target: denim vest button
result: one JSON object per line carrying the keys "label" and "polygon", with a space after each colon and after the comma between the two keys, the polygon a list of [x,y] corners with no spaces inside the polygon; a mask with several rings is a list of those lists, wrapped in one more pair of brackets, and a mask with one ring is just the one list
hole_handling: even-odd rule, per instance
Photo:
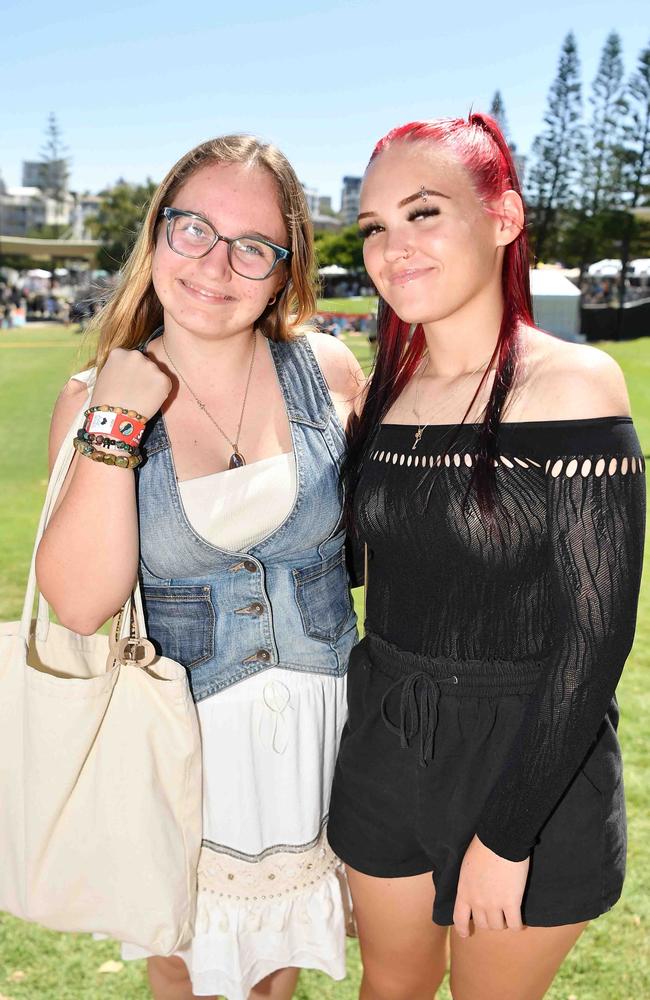
{"label": "denim vest button", "polygon": [[271,652],[265,649],[260,649],[250,656],[242,660],[242,665],[259,662],[269,662],[271,659]]}
{"label": "denim vest button", "polygon": [[231,565],[228,569],[231,572],[237,572],[245,568],[248,572],[252,573],[256,572],[258,568],[256,564],[251,560],[243,560]]}
{"label": "denim vest button", "polygon": [[240,615],[252,615],[259,616],[263,614],[264,610],[264,606],[259,602],[255,602],[240,608],[236,609],[234,613]]}

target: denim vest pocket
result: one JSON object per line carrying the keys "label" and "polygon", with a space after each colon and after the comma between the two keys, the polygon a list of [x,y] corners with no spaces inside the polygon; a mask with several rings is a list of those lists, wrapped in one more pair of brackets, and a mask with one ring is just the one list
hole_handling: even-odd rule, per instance
{"label": "denim vest pocket", "polygon": [[343,633],[349,620],[351,605],[345,560],[345,551],[343,547],[338,552],[331,556],[303,569],[293,569],[296,601],[300,612],[305,632],[308,636],[323,642],[333,643],[337,641]]}
{"label": "denim vest pocket", "polygon": [[143,593],[145,613],[148,635],[162,654],[175,660],[190,669],[210,660],[214,654],[215,611],[212,604],[210,586],[185,586],[181,585],[167,586],[152,586],[145,583]]}

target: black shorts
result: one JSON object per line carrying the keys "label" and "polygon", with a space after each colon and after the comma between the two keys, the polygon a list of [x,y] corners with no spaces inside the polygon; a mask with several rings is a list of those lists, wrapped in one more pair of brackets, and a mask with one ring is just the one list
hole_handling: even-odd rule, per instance
{"label": "black shorts", "polygon": [[[527,698],[541,669],[539,664],[451,663],[408,654],[376,637],[367,635],[353,650],[348,677],[349,718],[343,734],[332,791],[328,835],[333,850],[347,864],[364,874],[389,878],[432,872],[436,893],[432,919],[439,925],[452,925],[459,870],[465,852],[474,835],[482,808],[521,720]],[[614,703],[590,752],[539,834],[531,855],[529,875],[522,905],[523,922],[532,926],[557,926],[589,920],[608,910],[620,897],[625,871],[626,827],[620,751],[616,735],[617,711]]]}

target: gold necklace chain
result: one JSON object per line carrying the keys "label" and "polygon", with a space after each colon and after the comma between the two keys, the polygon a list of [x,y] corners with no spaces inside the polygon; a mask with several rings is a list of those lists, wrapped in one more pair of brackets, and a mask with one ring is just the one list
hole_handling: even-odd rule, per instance
{"label": "gold necklace chain", "polygon": [[[418,375],[415,391],[415,399],[413,404],[412,411],[417,420],[418,424],[411,450],[415,450],[420,442],[424,431],[431,423],[431,416],[425,424],[421,424],[421,417],[418,409],[419,405],[419,396],[421,383],[430,361],[430,355],[428,355],[426,363]],[[462,380],[456,392],[452,393],[446,400],[447,405],[452,401],[456,399],[468,380],[475,375],[488,364],[492,355],[486,361],[482,362],[472,371],[461,376]],[[438,407],[434,412],[433,416],[440,412],[441,407]]]}
{"label": "gold necklace chain", "polygon": [[246,465],[245,458],[238,448],[238,444],[248,395],[255,356],[257,340],[257,334],[254,330],[251,356],[246,384],[236,436],[233,442],[208,410],[206,406],[195,393],[170,356],[164,341],[164,335],[161,339],[162,346],[169,362],[176,373],[196,402],[199,407],[225,439],[233,450],[229,460],[229,470]]}

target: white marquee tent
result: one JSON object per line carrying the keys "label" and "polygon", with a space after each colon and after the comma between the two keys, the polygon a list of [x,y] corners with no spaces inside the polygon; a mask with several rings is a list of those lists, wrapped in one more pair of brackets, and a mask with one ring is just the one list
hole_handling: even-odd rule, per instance
{"label": "white marquee tent", "polygon": [[621,271],[622,264],[620,259],[604,259],[590,265],[587,272],[590,277],[615,277],[619,275]]}
{"label": "white marquee tent", "polygon": [[549,269],[532,269],[530,274],[535,322],[540,328],[567,340],[577,341],[582,339],[580,335],[580,291],[561,271]]}

